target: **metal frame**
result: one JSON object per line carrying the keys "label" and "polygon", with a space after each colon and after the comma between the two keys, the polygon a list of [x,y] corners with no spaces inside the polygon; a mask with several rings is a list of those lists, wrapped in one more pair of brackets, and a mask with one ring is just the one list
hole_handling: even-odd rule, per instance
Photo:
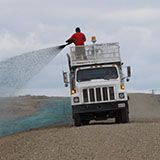
{"label": "metal frame", "polygon": [[77,66],[84,65],[104,63],[119,62],[121,61],[120,54],[120,47],[118,42],[113,43],[97,44],[82,46],[70,47],[71,66]]}

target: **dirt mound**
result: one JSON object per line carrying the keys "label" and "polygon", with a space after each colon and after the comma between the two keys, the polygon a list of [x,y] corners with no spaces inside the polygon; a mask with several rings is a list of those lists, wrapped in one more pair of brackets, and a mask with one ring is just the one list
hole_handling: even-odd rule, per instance
{"label": "dirt mound", "polygon": [[0,98],[0,120],[3,119],[7,120],[8,119],[13,119],[22,117],[31,115],[32,114],[37,110],[40,104],[47,100],[47,98],[42,98],[44,97],[38,98],[36,98],[31,96],[28,96],[24,97],[12,97]]}
{"label": "dirt mound", "polygon": [[160,95],[147,94],[139,93],[132,93],[134,94],[129,94],[130,99],[129,101],[130,113],[130,117],[131,121],[137,121],[141,120],[145,121],[150,120],[160,120]]}

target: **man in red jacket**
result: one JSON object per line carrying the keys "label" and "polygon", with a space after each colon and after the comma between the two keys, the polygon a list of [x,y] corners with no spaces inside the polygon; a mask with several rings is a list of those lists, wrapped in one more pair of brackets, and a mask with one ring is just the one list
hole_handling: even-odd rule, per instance
{"label": "man in red jacket", "polygon": [[78,26],[75,30],[77,32],[73,34],[66,42],[70,44],[70,43],[74,43],[77,47],[78,46],[84,45],[85,40],[86,42],[86,38],[84,34],[84,32],[83,34]]}
{"label": "man in red jacket", "polygon": [[84,44],[85,44],[86,38],[84,32],[83,34],[78,26],[75,30],[77,32],[73,34],[66,42],[69,44],[74,43],[76,47],[75,48],[75,55],[77,60],[80,59],[86,59]]}

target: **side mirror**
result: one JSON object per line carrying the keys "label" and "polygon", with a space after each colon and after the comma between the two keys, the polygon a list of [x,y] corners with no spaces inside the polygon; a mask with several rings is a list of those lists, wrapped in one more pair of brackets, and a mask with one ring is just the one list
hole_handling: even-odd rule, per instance
{"label": "side mirror", "polygon": [[131,77],[131,67],[129,66],[127,66],[127,77]]}
{"label": "side mirror", "polygon": [[66,88],[67,87],[68,87],[69,82],[68,77],[68,76],[67,72],[64,72],[63,70],[63,80]]}

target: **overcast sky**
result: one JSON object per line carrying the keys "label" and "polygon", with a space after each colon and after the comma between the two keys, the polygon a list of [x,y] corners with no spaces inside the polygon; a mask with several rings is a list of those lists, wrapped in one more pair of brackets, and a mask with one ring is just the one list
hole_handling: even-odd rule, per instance
{"label": "overcast sky", "polygon": [[[127,86],[128,90],[131,91],[143,90],[148,91],[152,89],[160,90],[160,55],[159,51],[160,35],[160,0],[105,0],[78,0],[80,1],[72,0],[4,0],[0,0],[0,61],[12,56],[37,49],[59,45],[64,43],[69,36],[74,33],[75,27],[79,26],[86,35],[87,39],[87,44],[90,44],[90,37],[94,34],[97,38],[97,43],[114,42],[119,42],[121,47],[121,55],[125,65],[130,65],[132,68],[132,77]],[[69,47],[63,50],[57,57],[36,76],[32,79],[21,93],[33,93],[56,95],[67,95],[69,92],[64,87],[62,77],[62,70],[67,70],[66,52],[67,54],[69,51]]]}

